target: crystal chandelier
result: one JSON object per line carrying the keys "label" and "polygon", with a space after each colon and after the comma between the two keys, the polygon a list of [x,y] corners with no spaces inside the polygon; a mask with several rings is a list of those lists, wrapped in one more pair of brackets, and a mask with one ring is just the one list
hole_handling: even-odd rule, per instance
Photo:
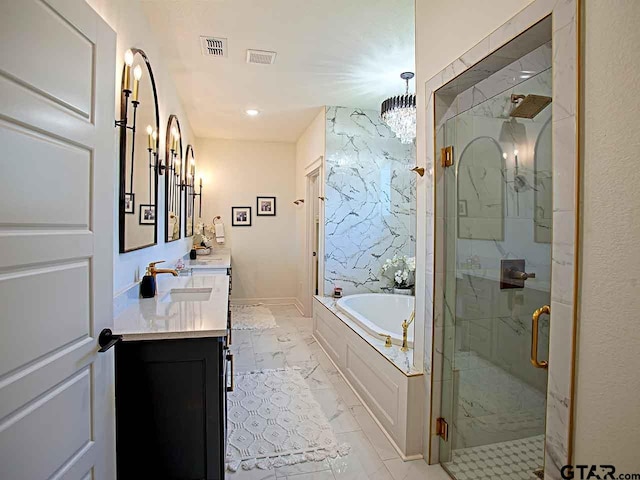
{"label": "crystal chandelier", "polygon": [[404,95],[400,95],[386,99],[381,106],[381,117],[403,144],[409,144],[416,138],[416,98],[415,94],[409,95],[409,80],[414,77],[414,72],[403,72],[400,76],[406,83],[406,91]]}

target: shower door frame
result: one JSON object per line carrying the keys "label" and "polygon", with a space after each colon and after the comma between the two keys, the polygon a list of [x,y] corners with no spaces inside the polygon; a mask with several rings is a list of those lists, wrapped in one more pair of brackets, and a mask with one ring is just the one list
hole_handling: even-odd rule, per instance
{"label": "shower door frame", "polygon": [[546,479],[561,479],[560,470],[564,465],[571,464],[573,457],[573,431],[576,333],[578,319],[577,302],[579,242],[580,165],[579,160],[579,25],[580,0],[535,0],[504,24],[425,83],[426,112],[424,130],[426,134],[426,166],[431,179],[426,183],[426,251],[434,251],[433,262],[425,265],[425,297],[433,300],[425,305],[425,335],[433,340],[425,345],[426,387],[431,399],[426,418],[430,419],[425,436],[425,455],[431,465],[439,462],[439,444],[436,427],[441,408],[444,326],[443,322],[445,265],[445,225],[443,212],[444,200],[443,190],[444,174],[436,150],[436,91],[486,57],[539,22],[550,16],[552,20],[553,76],[553,223],[550,340],[546,418],[544,470]]}

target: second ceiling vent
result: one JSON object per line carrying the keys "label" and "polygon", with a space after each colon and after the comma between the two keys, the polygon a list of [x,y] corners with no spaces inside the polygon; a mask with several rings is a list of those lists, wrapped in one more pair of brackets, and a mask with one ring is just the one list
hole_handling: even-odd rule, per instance
{"label": "second ceiling vent", "polygon": [[247,63],[252,64],[256,64],[269,65],[274,63],[276,56],[276,52],[271,51],[267,51],[248,49],[246,59]]}
{"label": "second ceiling vent", "polygon": [[201,36],[201,51],[204,56],[221,57],[227,57],[227,38]]}

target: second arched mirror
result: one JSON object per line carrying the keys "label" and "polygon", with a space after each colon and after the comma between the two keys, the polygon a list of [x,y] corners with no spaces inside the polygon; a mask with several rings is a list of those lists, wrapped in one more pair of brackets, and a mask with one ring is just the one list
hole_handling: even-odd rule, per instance
{"label": "second arched mirror", "polygon": [[165,162],[163,172],[165,176],[165,242],[171,242],[180,239],[181,235],[182,195],[184,176],[182,141],[182,137],[179,120],[173,113],[169,118],[167,123],[165,149]]}
{"label": "second arched mirror", "polygon": [[478,137],[471,141],[464,149],[460,157],[458,168],[457,197],[458,238],[469,239],[494,240],[503,240],[504,215],[503,160],[502,150],[498,143],[491,137]]}

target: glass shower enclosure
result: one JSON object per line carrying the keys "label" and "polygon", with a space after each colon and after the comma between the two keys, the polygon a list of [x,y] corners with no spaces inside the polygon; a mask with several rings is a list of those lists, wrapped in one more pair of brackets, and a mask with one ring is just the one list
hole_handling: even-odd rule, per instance
{"label": "glass shower enclosure", "polygon": [[456,479],[484,479],[489,472],[492,479],[536,478],[536,472],[543,467],[547,376],[544,362],[548,357],[549,330],[547,310],[541,308],[550,305],[552,214],[553,207],[552,186],[551,109],[552,90],[551,45],[550,41],[533,48],[471,86],[468,79],[455,80],[436,93],[436,151],[452,164],[444,168],[437,187],[441,189],[437,216],[442,217],[443,295],[443,371],[441,415],[448,427],[446,438],[440,438],[440,462]]}

